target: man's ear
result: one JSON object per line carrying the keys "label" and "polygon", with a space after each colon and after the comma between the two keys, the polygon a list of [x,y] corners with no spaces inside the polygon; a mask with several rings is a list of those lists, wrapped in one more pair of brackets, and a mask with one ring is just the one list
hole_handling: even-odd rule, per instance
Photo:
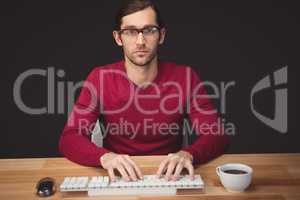
{"label": "man's ear", "polygon": [[116,42],[118,46],[123,46],[123,44],[119,33],[117,32],[119,31],[113,31],[113,36],[115,40],[115,42]]}
{"label": "man's ear", "polygon": [[163,44],[166,36],[166,28],[162,28],[160,31],[160,35],[159,44]]}

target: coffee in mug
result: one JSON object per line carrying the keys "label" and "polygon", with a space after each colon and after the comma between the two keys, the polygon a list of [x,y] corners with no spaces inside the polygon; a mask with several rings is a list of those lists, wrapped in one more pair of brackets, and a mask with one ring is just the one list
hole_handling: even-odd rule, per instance
{"label": "coffee in mug", "polygon": [[246,165],[238,163],[229,163],[224,165],[216,167],[216,172],[219,177],[222,184],[228,191],[233,192],[241,192],[243,191],[250,185],[252,177],[252,172],[253,172],[252,168]]}

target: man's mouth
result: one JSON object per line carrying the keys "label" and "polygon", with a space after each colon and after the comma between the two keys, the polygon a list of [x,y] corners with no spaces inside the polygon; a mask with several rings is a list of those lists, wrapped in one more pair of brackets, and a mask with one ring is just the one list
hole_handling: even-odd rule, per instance
{"label": "man's mouth", "polygon": [[136,51],[134,54],[139,57],[143,57],[147,55],[148,53],[148,51]]}
{"label": "man's mouth", "polygon": [[134,53],[148,53],[148,51],[137,51]]}

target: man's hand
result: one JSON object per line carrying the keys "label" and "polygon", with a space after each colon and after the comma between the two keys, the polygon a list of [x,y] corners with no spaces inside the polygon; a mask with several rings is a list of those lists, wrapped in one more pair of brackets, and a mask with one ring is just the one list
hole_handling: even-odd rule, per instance
{"label": "man's hand", "polygon": [[161,162],[157,172],[157,176],[160,178],[165,172],[165,178],[168,182],[170,179],[176,181],[179,177],[181,172],[185,167],[188,171],[191,179],[193,180],[194,178],[194,168],[192,164],[193,160],[193,156],[189,153],[185,151],[180,151],[178,152],[173,154],[169,154],[167,158]]}
{"label": "man's hand", "polygon": [[137,181],[138,178],[143,180],[143,176],[141,171],[139,168],[130,157],[131,156],[121,154],[117,154],[110,152],[105,154],[100,158],[100,160],[102,167],[108,171],[108,174],[112,182],[116,181],[116,177],[114,172],[115,168],[121,175],[124,181]]}

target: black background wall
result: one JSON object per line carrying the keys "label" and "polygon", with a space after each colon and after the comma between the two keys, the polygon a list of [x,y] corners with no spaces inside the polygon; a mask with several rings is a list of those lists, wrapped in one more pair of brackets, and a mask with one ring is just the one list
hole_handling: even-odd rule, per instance
{"label": "black background wall", "polygon": [[[168,35],[165,43],[160,50],[161,58],[192,66],[200,74],[202,79],[212,81],[218,85],[222,82],[228,83],[234,81],[235,85],[229,89],[226,98],[226,112],[224,116],[227,122],[235,123],[236,128],[236,135],[232,136],[229,153],[295,152],[300,152],[299,133],[296,122],[298,117],[297,67],[291,58],[295,58],[299,51],[299,12],[296,5],[285,1],[201,1],[195,0],[177,1],[165,0],[157,1],[167,24]],[[54,114],[29,115],[18,108],[13,97],[13,89],[15,81],[20,74],[32,68],[45,69],[52,66],[56,71],[60,69],[66,71],[63,78],[56,77],[56,83],[71,81],[76,82],[84,80],[93,67],[114,62],[122,58],[121,51],[114,42],[111,34],[113,26],[114,14],[119,4],[117,0],[107,0],[103,1],[47,1],[23,1],[2,3],[1,10],[1,123],[0,158],[59,156],[58,143],[60,134],[67,118],[67,113],[61,114],[56,111]],[[288,65],[288,132],[284,134],[277,131],[261,122],[252,113],[250,107],[250,93],[255,84],[264,77]],[[47,94],[47,78],[33,76],[25,81],[22,90],[22,97],[24,102],[31,107],[39,107],[46,106]],[[261,113],[272,118],[274,111],[274,93],[272,89],[257,95],[255,101],[257,109]],[[215,104],[219,108],[220,101],[216,99]],[[57,110],[57,100],[54,108]]]}

